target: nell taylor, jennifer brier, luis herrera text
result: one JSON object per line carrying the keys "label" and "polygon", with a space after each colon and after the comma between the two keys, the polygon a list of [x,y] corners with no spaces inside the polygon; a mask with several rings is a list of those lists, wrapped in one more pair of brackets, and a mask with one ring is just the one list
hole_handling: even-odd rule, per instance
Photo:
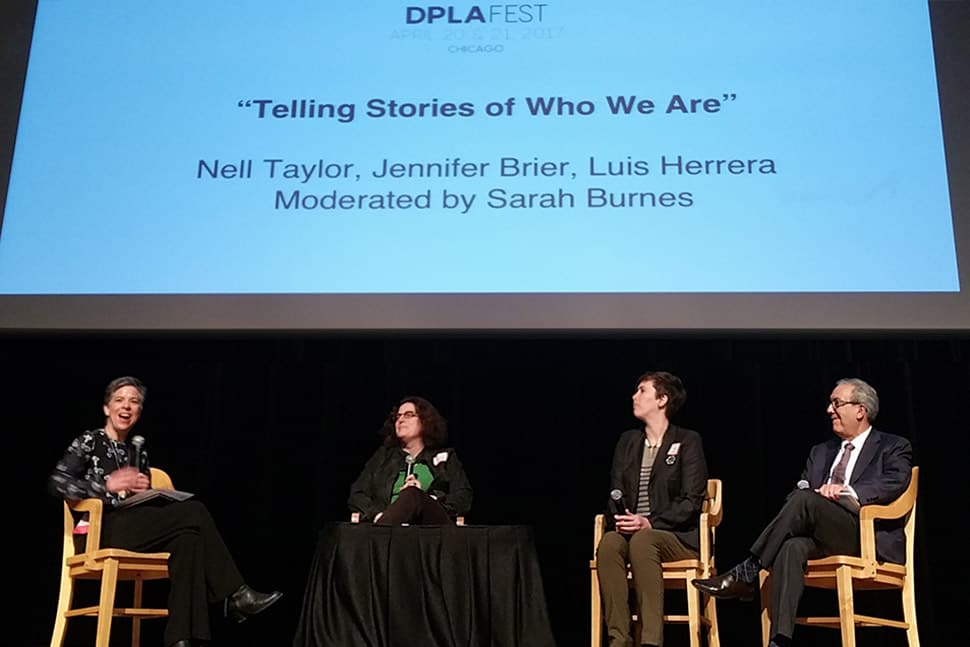
{"label": "nell taylor, jennifer brier, luis herrera text", "polygon": [[[455,157],[437,161],[411,161],[405,162],[382,158],[375,169],[365,173],[375,178],[468,178],[487,177],[491,174],[504,178],[527,177],[576,177],[571,161],[500,157],[497,162],[483,161],[468,161]],[[242,159],[229,162],[220,159],[198,160],[196,179],[252,179],[260,163],[267,179],[294,180],[304,184],[314,180],[350,179],[356,181],[362,179],[355,163],[330,161],[319,159],[312,162],[296,162],[279,158],[269,158],[261,160]],[[672,156],[662,155],[656,168],[660,175],[688,176],[711,175],[772,175],[777,173],[777,164],[772,158],[726,159],[687,159],[680,155]],[[627,156],[621,159],[602,159],[589,155],[585,170],[588,177],[647,176],[652,173],[650,161]]]}

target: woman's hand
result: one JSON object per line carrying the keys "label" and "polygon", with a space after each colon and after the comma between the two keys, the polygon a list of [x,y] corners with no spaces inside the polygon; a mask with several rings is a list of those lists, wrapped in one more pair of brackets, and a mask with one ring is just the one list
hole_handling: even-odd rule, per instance
{"label": "woman's hand", "polygon": [[640,530],[652,527],[650,521],[642,515],[632,513],[627,509],[625,514],[619,515],[614,515],[615,519],[615,524],[616,530],[622,534],[632,534]]}
{"label": "woman's hand", "polygon": [[415,475],[411,474],[406,478],[404,483],[402,489],[409,487],[417,487],[418,489],[422,489],[420,482]]}
{"label": "woman's hand", "polygon": [[125,492],[134,493],[140,492],[149,489],[150,483],[148,476],[129,466],[121,468],[112,472],[106,479],[106,488],[108,492],[117,493]]}

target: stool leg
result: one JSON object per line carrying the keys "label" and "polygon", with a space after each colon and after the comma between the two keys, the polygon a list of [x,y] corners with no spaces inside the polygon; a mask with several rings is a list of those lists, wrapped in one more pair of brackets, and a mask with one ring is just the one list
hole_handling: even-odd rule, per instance
{"label": "stool leg", "polygon": [[855,627],[854,602],[851,571],[848,566],[840,566],[836,573],[839,604],[840,623],[843,647],[856,647],[855,638]]}
{"label": "stool leg", "polygon": [[712,596],[705,595],[705,614],[709,622],[708,631],[708,647],[720,647],[715,598]]}
{"label": "stool leg", "polygon": [[763,646],[767,647],[770,641],[770,614],[771,592],[772,583],[770,573],[764,569],[759,572],[760,588],[761,614],[761,619]]}
{"label": "stool leg", "polygon": [[591,647],[601,647],[602,643],[602,622],[601,599],[597,573],[596,569],[594,566],[591,571]]}
{"label": "stool leg", "polygon": [[53,632],[51,642],[51,647],[63,647],[66,632],[67,622],[66,612],[70,610],[73,601],[74,579],[69,575],[68,568],[65,564],[62,568],[62,574],[60,591]]}
{"label": "stool leg", "polygon": [[118,571],[118,561],[113,559],[107,559],[104,564],[104,568],[102,573],[101,588],[97,626],[96,647],[109,647],[110,639],[110,632],[113,615],[114,601],[116,590]]}
{"label": "stool leg", "polygon": [[[140,647],[140,640],[141,618],[135,615],[132,619],[132,628],[131,647]],[[134,580],[133,606],[136,608],[142,608],[143,581],[140,577]]]}
{"label": "stool leg", "polygon": [[690,584],[690,580],[699,577],[698,573],[694,572],[689,574],[685,579],[687,596],[688,610],[688,622],[690,634],[690,647],[701,647],[701,630],[700,609],[700,592]]}

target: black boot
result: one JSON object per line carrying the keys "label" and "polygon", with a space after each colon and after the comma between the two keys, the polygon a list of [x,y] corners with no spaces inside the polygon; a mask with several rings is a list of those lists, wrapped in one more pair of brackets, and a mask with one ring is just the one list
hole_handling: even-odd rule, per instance
{"label": "black boot", "polygon": [[262,612],[276,602],[282,596],[282,592],[262,593],[256,591],[246,585],[242,585],[239,589],[227,598],[225,602],[225,615],[238,623],[242,622],[252,615]]}

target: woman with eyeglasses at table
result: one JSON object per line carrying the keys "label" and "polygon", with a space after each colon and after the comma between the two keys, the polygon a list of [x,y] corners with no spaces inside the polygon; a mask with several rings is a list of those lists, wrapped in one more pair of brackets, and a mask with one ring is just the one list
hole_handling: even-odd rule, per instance
{"label": "woman with eyeglasses at table", "polygon": [[369,520],[379,525],[418,524],[436,525],[452,523],[455,518],[467,514],[472,503],[472,488],[454,449],[445,447],[447,436],[447,422],[429,401],[416,395],[403,398],[386,419],[383,430],[384,443],[370,458],[352,485],[348,503],[351,511],[360,513],[361,521]]}

